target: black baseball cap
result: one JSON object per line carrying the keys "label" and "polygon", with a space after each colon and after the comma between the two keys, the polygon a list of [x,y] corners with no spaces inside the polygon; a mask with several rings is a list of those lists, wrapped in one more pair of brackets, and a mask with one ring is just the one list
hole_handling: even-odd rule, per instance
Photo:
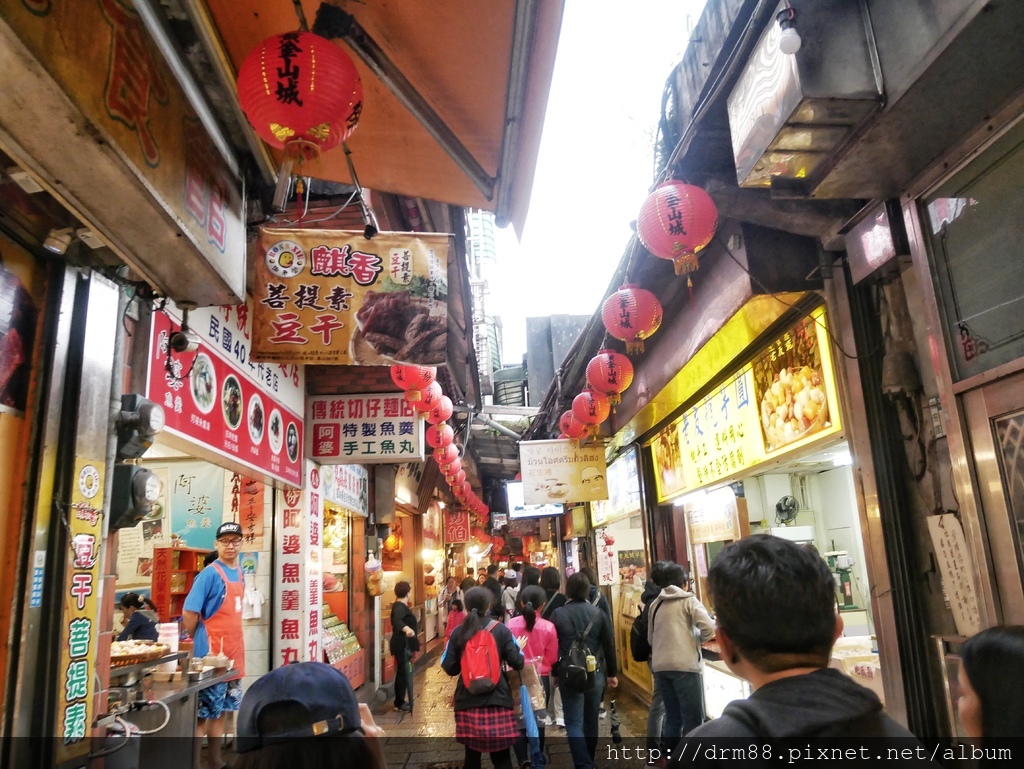
{"label": "black baseball cap", "polygon": [[[344,734],[354,732],[362,728],[357,698],[349,681],[343,673],[330,665],[320,662],[302,662],[285,665],[262,676],[244,693],[238,713],[237,749],[239,753],[249,752],[272,744],[331,734]],[[308,723],[282,731],[268,732],[260,729],[260,717],[266,707],[285,705],[308,716]]]}
{"label": "black baseball cap", "polygon": [[243,530],[240,524],[236,522],[224,522],[217,528],[215,538],[219,540],[226,535],[237,535],[242,538],[243,534]]}

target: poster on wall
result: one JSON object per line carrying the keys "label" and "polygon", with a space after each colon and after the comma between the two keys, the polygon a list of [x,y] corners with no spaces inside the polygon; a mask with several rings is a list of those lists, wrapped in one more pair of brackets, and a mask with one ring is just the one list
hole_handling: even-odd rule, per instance
{"label": "poster on wall", "polygon": [[249,550],[260,551],[264,549],[264,526],[265,486],[262,482],[245,477],[235,472],[231,477],[231,507],[229,519],[241,523],[243,531],[243,547]]}
{"label": "poster on wall", "polygon": [[170,486],[169,481],[169,468],[165,466],[155,466],[147,464],[146,468],[151,470],[160,482],[160,495],[147,516],[134,527],[121,529],[118,534],[116,588],[149,587],[152,579],[153,549],[171,546],[168,494]]}
{"label": "poster on wall", "polygon": [[636,583],[642,586],[646,581],[647,577],[646,564],[646,558],[643,549],[622,549],[618,551],[619,570],[619,581],[624,582]]}
{"label": "poster on wall", "polygon": [[382,567],[385,572],[401,572],[403,568],[403,547],[405,543],[403,535],[403,519],[396,517],[395,521],[389,524],[389,533],[383,544],[381,551],[381,557]]}
{"label": "poster on wall", "polygon": [[166,312],[157,312],[152,316],[147,393],[146,397],[164,407],[166,422],[165,433],[185,440],[190,451],[196,446],[294,486],[302,486],[303,412],[288,407],[276,395],[285,393],[290,401],[296,398],[298,372],[291,367],[256,363],[247,351],[242,334],[233,334],[218,314],[207,314],[205,330],[193,325],[201,340],[195,353],[168,355],[168,340],[180,327],[180,320]]}
{"label": "poster on wall", "polygon": [[351,464],[408,463],[412,460],[422,461],[424,457],[423,422],[401,393],[350,394],[342,396],[310,396],[307,400],[306,412],[307,418],[308,456],[317,462],[333,464]]}
{"label": "poster on wall", "polygon": [[168,469],[171,545],[214,550],[215,530],[223,521],[226,470],[205,462],[176,462],[167,465]]}
{"label": "poster on wall", "polygon": [[395,364],[444,365],[447,351],[447,258],[450,235],[430,233],[378,233],[371,242],[362,233],[333,230],[261,228],[256,247],[254,354],[258,360],[330,365],[391,365]]}
{"label": "poster on wall", "polygon": [[598,579],[599,585],[610,585],[619,583],[619,551],[615,546],[613,537],[607,529],[601,529],[596,532]]}
{"label": "poster on wall", "polygon": [[522,471],[523,499],[526,504],[543,504],[575,502],[588,502],[608,499],[607,471],[604,448],[600,446],[580,446],[577,442],[569,440],[545,440],[541,441],[524,441],[520,443],[520,462]]}

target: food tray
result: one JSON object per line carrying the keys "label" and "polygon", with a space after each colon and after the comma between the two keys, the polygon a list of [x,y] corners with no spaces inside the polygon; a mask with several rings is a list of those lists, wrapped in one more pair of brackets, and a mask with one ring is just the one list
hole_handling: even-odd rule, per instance
{"label": "food tray", "polygon": [[110,664],[112,668],[124,667],[142,662],[152,658],[151,653],[147,651],[128,655],[123,655],[115,657],[111,657]]}
{"label": "food tray", "polygon": [[205,680],[211,678],[214,673],[214,668],[205,668],[200,671],[188,671],[188,680],[191,682],[195,682]]}

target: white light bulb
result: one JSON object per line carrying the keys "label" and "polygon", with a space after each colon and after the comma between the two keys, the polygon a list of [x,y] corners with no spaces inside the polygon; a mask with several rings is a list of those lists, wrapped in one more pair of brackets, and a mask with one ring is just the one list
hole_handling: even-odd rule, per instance
{"label": "white light bulb", "polygon": [[795,28],[790,26],[782,30],[779,42],[780,51],[786,54],[792,55],[800,50],[802,42],[800,35]]}

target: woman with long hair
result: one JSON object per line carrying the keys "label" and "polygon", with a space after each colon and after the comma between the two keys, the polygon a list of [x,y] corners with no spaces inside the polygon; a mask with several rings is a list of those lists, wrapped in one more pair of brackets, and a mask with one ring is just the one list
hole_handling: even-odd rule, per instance
{"label": "woman with long hair", "polygon": [[[520,594],[520,614],[510,619],[508,625],[510,631],[515,638],[527,638],[522,650],[527,662],[532,662],[541,680],[546,702],[550,694],[550,671],[558,659],[558,637],[554,625],[540,616],[547,600],[545,590],[538,585],[532,585],[523,589]],[[529,762],[526,740],[524,735],[514,746],[521,766]],[[544,725],[538,722],[540,750],[544,750],[545,732]]]}
{"label": "woman with long hair", "polygon": [[1024,733],[1024,688],[1020,685],[1024,680],[1024,626],[995,626],[982,631],[968,639],[962,648],[959,675],[960,697],[957,705],[960,718],[969,738],[987,741],[1017,737]]}
{"label": "woman with long hair", "polygon": [[[541,614],[542,618],[549,621],[555,610],[565,605],[567,599],[565,594],[561,590],[561,574],[558,569],[552,566],[548,566],[541,571],[540,584],[545,591],[546,597],[546,604]],[[552,687],[552,693],[548,701],[548,711],[549,717],[557,727],[564,728],[565,724],[562,703],[561,692],[557,685],[557,676]]]}
{"label": "woman with long hair", "polygon": [[465,746],[465,769],[480,769],[482,752],[489,753],[495,769],[511,769],[512,765],[509,748],[514,745],[519,735],[516,723],[511,689],[505,674],[500,674],[496,685],[490,691],[474,694],[467,689],[462,678],[462,657],[468,643],[479,632],[490,633],[496,646],[499,660],[515,670],[521,670],[524,664],[524,656],[507,626],[487,616],[493,600],[491,591],[483,587],[474,587],[464,595],[467,617],[452,634],[441,661],[442,669],[451,676],[458,676],[454,700],[456,724],[456,740]]}
{"label": "woman with long hair", "polygon": [[117,637],[117,641],[136,640],[157,641],[159,634],[156,624],[158,619],[157,608],[149,598],[130,591],[124,595],[119,603],[123,613],[122,618],[124,629]]}

